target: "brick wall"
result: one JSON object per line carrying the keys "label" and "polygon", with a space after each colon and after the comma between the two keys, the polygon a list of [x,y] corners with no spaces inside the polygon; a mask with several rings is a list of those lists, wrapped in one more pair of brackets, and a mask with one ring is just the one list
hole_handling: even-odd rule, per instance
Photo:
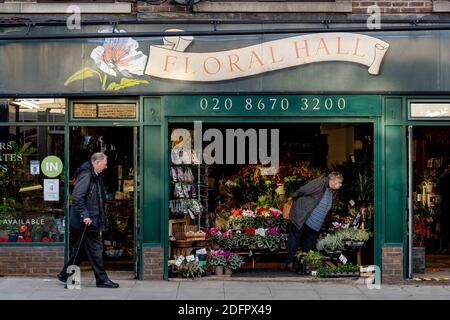
{"label": "brick wall", "polygon": [[382,248],[382,283],[389,284],[401,284],[403,281],[403,250],[402,246],[386,246]]}
{"label": "brick wall", "polygon": [[144,280],[162,280],[164,271],[164,249],[160,247],[152,248],[143,248],[143,272]]}
{"label": "brick wall", "polygon": [[40,247],[36,246],[28,246],[12,247],[0,246],[0,275],[37,275],[56,276],[56,274],[60,272],[64,262],[64,246],[52,247],[48,247],[44,246]]}
{"label": "brick wall", "polygon": [[367,13],[367,8],[370,6],[376,5],[380,7],[381,13],[396,14],[406,14],[429,13],[433,13],[433,5],[432,1],[428,1],[400,0],[395,1],[353,1],[352,4],[353,10],[351,11],[355,14]]}

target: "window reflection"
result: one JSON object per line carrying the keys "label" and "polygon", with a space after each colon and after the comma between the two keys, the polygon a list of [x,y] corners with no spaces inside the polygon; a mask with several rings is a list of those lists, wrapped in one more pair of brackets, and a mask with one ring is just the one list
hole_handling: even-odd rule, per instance
{"label": "window reflection", "polygon": [[3,115],[0,119],[1,122],[64,122],[65,108],[65,99],[9,99],[0,103],[0,110]]}
{"label": "window reflection", "polygon": [[[54,156],[58,158],[64,163],[64,126],[0,126],[0,242],[64,242],[64,172],[62,167],[55,167],[51,162],[47,167],[42,162],[49,156]],[[23,121],[29,116],[24,112]],[[39,118],[39,112],[35,113],[36,117]],[[19,114],[19,118],[23,116]]]}

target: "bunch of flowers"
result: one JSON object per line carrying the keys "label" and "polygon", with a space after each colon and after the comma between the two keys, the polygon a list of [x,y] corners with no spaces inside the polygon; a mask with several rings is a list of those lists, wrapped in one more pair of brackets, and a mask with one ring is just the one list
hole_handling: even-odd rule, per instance
{"label": "bunch of flowers", "polygon": [[423,247],[425,244],[425,240],[427,236],[431,231],[431,227],[428,222],[427,218],[423,216],[416,216],[415,215],[413,240],[414,246],[419,247]]}
{"label": "bunch of flowers", "polygon": [[227,264],[227,259],[230,255],[230,251],[225,251],[221,249],[217,249],[219,250],[211,250],[211,258],[209,264],[213,267],[220,266],[225,267]]}
{"label": "bunch of flowers", "polygon": [[232,253],[228,256],[226,265],[225,267],[232,270],[236,270],[238,269],[244,264],[243,257],[240,256],[236,253]]}
{"label": "bunch of flowers", "polygon": [[17,242],[32,242],[32,238],[30,236],[31,234],[26,225],[23,225],[19,227],[19,236],[17,240]]}

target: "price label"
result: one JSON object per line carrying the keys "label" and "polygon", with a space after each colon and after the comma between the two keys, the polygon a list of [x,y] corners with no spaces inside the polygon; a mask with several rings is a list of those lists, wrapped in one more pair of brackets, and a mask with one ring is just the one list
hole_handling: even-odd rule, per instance
{"label": "price label", "polygon": [[344,264],[346,264],[348,260],[347,259],[342,253],[339,258],[340,261]]}
{"label": "price label", "polygon": [[181,265],[185,259],[185,257],[183,256],[178,256],[176,260],[175,264],[177,267],[181,266]]}
{"label": "price label", "polygon": [[189,262],[195,261],[195,256],[193,255],[188,255],[190,256],[186,256],[186,261]]}

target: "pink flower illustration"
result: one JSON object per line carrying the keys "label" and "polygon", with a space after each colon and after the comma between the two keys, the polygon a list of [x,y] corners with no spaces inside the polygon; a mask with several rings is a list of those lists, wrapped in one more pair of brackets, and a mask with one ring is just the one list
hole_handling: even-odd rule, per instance
{"label": "pink flower illustration", "polygon": [[102,46],[98,46],[92,51],[90,56],[94,61],[98,68],[109,75],[116,76],[119,71],[124,77],[132,77],[132,74],[139,75],[143,75],[147,60],[147,56],[140,51],[137,51],[139,45],[137,41],[131,38],[111,38],[105,40]]}

